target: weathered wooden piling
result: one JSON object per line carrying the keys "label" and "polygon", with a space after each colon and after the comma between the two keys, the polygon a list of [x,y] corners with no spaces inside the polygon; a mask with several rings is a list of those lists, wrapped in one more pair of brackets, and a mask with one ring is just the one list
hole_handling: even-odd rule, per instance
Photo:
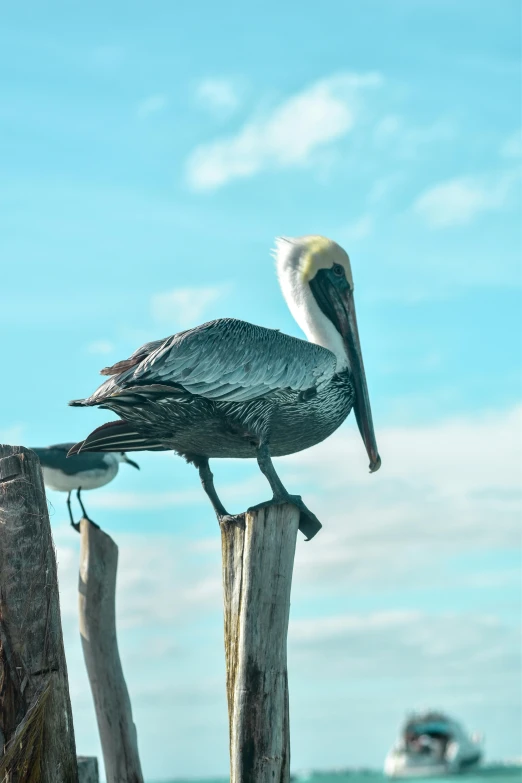
{"label": "weathered wooden piling", "polygon": [[77,760],[78,762],[78,771],[79,783],[99,783],[99,776],[98,761],[96,757],[81,757],[79,756]]}
{"label": "weathered wooden piling", "polygon": [[287,659],[287,640],[292,574],[300,512],[293,505],[281,505],[245,513],[243,522],[226,522],[221,525],[223,570],[225,643],[230,742],[231,783],[288,783],[290,776],[290,746]]}
{"label": "weathered wooden piling", "polygon": [[79,601],[80,631],[83,651],[94,702],[103,754],[107,783],[143,783],[143,779],[138,751],[136,729],[133,722],[131,704],[122,669],[117,643],[115,609],[115,600],[118,554],[118,547],[110,536],[84,518],[80,523],[81,542],[80,550]]}
{"label": "weathered wooden piling", "polygon": [[0,446],[0,781],[9,783],[77,783],[78,778],[73,725],[61,625],[56,562],[40,465],[35,454],[24,447]]}

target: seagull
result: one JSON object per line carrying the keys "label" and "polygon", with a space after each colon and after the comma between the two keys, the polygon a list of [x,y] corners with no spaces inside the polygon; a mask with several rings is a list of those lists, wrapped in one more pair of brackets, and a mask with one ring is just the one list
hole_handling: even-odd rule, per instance
{"label": "seagull", "polygon": [[40,461],[45,486],[51,489],[68,493],[67,504],[71,525],[79,532],[79,524],[74,522],[71,507],[71,494],[73,490],[77,490],[77,498],[82,511],[83,517],[90,521],[81,498],[81,490],[96,489],[105,485],[114,479],[119,469],[119,463],[124,462],[138,469],[138,464],[127,457],[123,451],[118,453],[83,453],[68,459],[68,452],[74,447],[74,443],[55,444],[45,448],[33,448]]}
{"label": "seagull", "polygon": [[272,499],[251,508],[256,510],[273,504],[292,503],[300,509],[300,528],[309,541],[322,526],[299,496],[289,494],[275,470],[271,457],[289,455],[308,448],[331,436],[354,408],[356,420],[370,460],[370,472],[376,472],[382,463],[377,448],[355,312],[352,270],[347,252],[327,237],[313,235],[296,238],[278,237],[274,254],[281,290],[292,314],[308,339],[298,339],[275,330],[230,318],[215,320],[177,334],[145,344],[130,357],[100,371],[110,377],[91,396],[68,403],[74,406],[97,406],[115,412],[121,419],[102,425],[68,451],[71,456],[91,451],[173,450],[198,469],[204,489],[220,522],[232,518],[218,498],[208,460],[214,458],[255,458],[273,493]]}

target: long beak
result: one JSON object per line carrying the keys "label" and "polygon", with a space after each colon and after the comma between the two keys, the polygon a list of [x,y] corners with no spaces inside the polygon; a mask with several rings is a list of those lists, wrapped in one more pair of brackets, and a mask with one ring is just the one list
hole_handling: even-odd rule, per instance
{"label": "long beak", "polygon": [[130,459],[125,455],[124,454],[123,461],[139,470],[140,468],[138,464],[132,460]]}
{"label": "long beak", "polygon": [[347,289],[341,292],[337,291],[333,298],[333,302],[350,365],[355,386],[355,396],[354,409],[358,427],[370,460],[370,472],[376,472],[381,467],[381,459],[378,452],[364,367],[356,316],[353,292]]}

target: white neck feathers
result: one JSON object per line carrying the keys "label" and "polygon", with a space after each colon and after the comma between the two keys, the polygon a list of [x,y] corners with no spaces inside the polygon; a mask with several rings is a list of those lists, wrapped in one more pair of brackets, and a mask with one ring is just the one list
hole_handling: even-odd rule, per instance
{"label": "white neck feathers", "polygon": [[319,307],[312,293],[307,281],[302,279],[299,268],[288,262],[288,258],[285,258],[285,252],[291,253],[292,245],[288,243],[288,252],[285,246],[279,246],[276,259],[278,276],[283,295],[294,318],[310,342],[323,346],[332,352],[336,356],[338,372],[348,366],[348,361],[342,338],[334,325],[324,314]]}

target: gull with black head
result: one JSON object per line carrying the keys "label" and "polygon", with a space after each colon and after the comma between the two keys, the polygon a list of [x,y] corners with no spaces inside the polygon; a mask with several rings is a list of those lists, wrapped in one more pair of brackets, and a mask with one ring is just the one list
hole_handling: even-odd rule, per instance
{"label": "gull with black head", "polygon": [[322,526],[300,497],[289,494],[276,472],[271,457],[288,455],[309,448],[333,434],[354,407],[357,423],[369,457],[371,473],[379,469],[381,462],[377,448],[355,312],[352,271],[348,254],[336,243],[320,235],[277,239],[275,254],[278,277],[285,300],[308,341],[236,319],[219,319],[141,347],[129,358],[101,371],[111,377],[88,398],[69,403],[76,406],[96,406],[116,412],[121,419],[101,426],[68,452],[77,456],[93,451],[173,450],[198,468],[202,483],[219,519],[230,517],[215,491],[209,458],[256,458],[273,491],[272,499],[253,508],[288,502],[300,507],[300,530],[310,539]]}
{"label": "gull with black head", "polygon": [[71,525],[79,532],[79,524],[74,522],[71,507],[71,493],[75,490],[84,517],[90,521],[81,498],[81,491],[96,489],[105,485],[112,481],[118,473],[120,463],[124,462],[138,469],[138,464],[127,457],[124,452],[110,453],[93,453],[87,452],[78,454],[72,458],[68,458],[68,452],[74,447],[75,443],[64,443],[42,448],[32,448],[38,457],[40,461],[45,486],[53,490],[67,492],[67,504]]}

